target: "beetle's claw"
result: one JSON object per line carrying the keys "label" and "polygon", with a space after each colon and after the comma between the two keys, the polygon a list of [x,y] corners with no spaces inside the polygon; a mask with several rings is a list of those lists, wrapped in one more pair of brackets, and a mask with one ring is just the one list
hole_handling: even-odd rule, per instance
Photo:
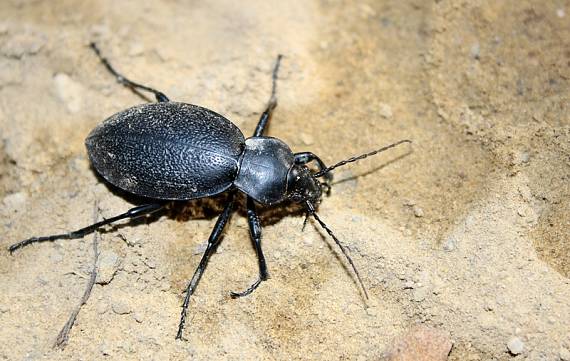
{"label": "beetle's claw", "polygon": [[257,279],[257,281],[252,284],[249,288],[242,292],[230,292],[230,295],[232,299],[234,299],[246,296],[252,293],[260,284],[263,281],[261,277]]}

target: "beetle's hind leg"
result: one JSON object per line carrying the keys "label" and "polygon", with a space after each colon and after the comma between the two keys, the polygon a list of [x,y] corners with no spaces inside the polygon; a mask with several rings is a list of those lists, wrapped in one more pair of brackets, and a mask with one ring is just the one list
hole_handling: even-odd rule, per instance
{"label": "beetle's hind leg", "polygon": [[132,81],[127,78],[115,70],[114,68],[105,57],[103,57],[99,49],[95,43],[91,41],[90,46],[100,60],[108,71],[116,78],[119,83],[127,87],[140,96],[146,99],[139,91],[140,90],[149,92],[154,94],[157,102],[168,102],[169,98],[163,93],[157,90],[152,88]]}
{"label": "beetle's hind leg", "polygon": [[119,220],[129,218],[133,219],[146,214],[149,214],[164,208],[164,204],[148,204],[133,208],[124,213],[96,223],[72,232],[61,234],[38,237],[33,237],[19,242],[12,245],[8,248],[9,252],[11,253],[18,249],[33,243],[49,241],[54,241],[60,239],[76,239],[81,238],[90,233],[105,225],[113,223]]}
{"label": "beetle's hind leg", "polygon": [[277,89],[277,81],[280,64],[283,55],[279,54],[276,61],[273,71],[272,76],[272,88],[271,95],[266,108],[262,114],[259,121],[257,125],[253,136],[262,136],[266,126],[271,118],[273,111],[277,105],[276,91]]}
{"label": "beetle's hind leg", "polygon": [[252,292],[259,286],[261,282],[267,280],[269,276],[268,275],[267,267],[264,255],[261,246],[261,226],[259,218],[256,211],[254,200],[249,196],[247,199],[247,212],[250,231],[250,235],[254,245],[258,259],[259,265],[259,277],[249,288],[242,292],[231,292],[231,297],[234,298],[242,297],[248,295]]}
{"label": "beetle's hind leg", "polygon": [[195,272],[186,289],[186,293],[182,307],[181,316],[176,339],[182,339],[183,330],[185,325],[190,298],[194,292],[202,276],[210,257],[218,245],[221,239],[221,235],[226,224],[230,218],[233,211],[235,191],[230,194],[228,203],[218,218],[208,240],[207,247]]}

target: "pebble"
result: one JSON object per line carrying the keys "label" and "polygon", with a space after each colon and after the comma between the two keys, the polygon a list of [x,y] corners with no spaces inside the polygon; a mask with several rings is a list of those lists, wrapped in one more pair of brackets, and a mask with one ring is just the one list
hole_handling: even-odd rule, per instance
{"label": "pebble", "polygon": [[43,34],[32,30],[27,30],[15,34],[6,41],[0,45],[0,53],[6,57],[11,58],[20,59],[25,55],[35,55],[45,46],[47,37]]}
{"label": "pebble", "polygon": [[99,347],[99,352],[104,356],[109,356],[112,354],[112,350],[110,346],[106,343],[104,341]]}
{"label": "pebble", "polygon": [[104,314],[108,311],[109,305],[107,302],[103,301],[104,302],[99,302],[96,307],[96,310],[99,315],[103,315]]}
{"label": "pebble", "polygon": [[121,258],[111,250],[105,250],[100,253],[97,264],[97,273],[96,284],[107,284],[111,282],[120,266],[121,262]]}
{"label": "pebble", "polygon": [[472,45],[470,49],[470,53],[472,58],[478,60],[480,57],[480,44],[478,43],[476,43]]}
{"label": "pebble", "polygon": [[9,61],[8,60],[0,62],[0,88],[9,85],[14,85],[22,83],[24,75],[24,71],[22,66],[19,62],[15,61]]}
{"label": "pebble", "polygon": [[53,78],[55,90],[56,97],[63,103],[64,103],[67,109],[71,113],[75,113],[79,112],[82,108],[83,104],[83,89],[82,85],[74,80],[65,73],[57,73]]}
{"label": "pebble", "polygon": [[413,290],[413,300],[416,302],[421,302],[426,298],[428,291],[427,287],[420,287]]}
{"label": "pebble", "polygon": [[561,361],[570,361],[570,350],[562,346],[559,352],[559,357]]}
{"label": "pebble", "polygon": [[457,247],[457,241],[454,237],[450,236],[443,242],[443,249],[446,251],[450,252],[456,249]]}
{"label": "pebble", "polygon": [[391,107],[391,106],[385,103],[380,103],[379,106],[379,115],[384,118],[388,118],[386,119],[392,118],[393,114]]}
{"label": "pebble", "polygon": [[131,313],[131,310],[128,304],[121,301],[118,301],[114,303],[113,302],[112,309],[116,314],[122,315]]}
{"label": "pebble", "polygon": [[4,206],[5,210],[12,211],[16,211],[20,209],[24,206],[27,201],[27,194],[23,192],[16,192],[18,193],[13,193],[6,196],[4,198],[2,202]]}
{"label": "pebble", "polygon": [[144,320],[144,318],[141,313],[137,312],[134,312],[133,315],[133,319],[138,323],[142,323]]}
{"label": "pebble", "polygon": [[514,355],[518,355],[522,353],[524,348],[524,342],[518,337],[513,337],[507,342],[507,347],[510,353]]}
{"label": "pebble", "polygon": [[136,42],[138,43],[133,43],[130,47],[128,51],[128,55],[131,57],[134,57],[139,56],[143,54],[145,49],[143,44]]}
{"label": "pebble", "polygon": [[424,212],[423,209],[418,206],[414,206],[413,209],[414,215],[419,218],[423,217],[424,216]]}
{"label": "pebble", "polygon": [[406,199],[403,201],[403,205],[406,206],[410,207],[416,205],[416,201],[412,199]]}

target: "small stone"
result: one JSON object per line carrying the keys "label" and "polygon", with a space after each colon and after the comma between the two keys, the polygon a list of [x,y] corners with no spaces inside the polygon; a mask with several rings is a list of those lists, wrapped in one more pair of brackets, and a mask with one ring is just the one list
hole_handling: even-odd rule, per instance
{"label": "small stone", "polygon": [[117,314],[122,315],[131,313],[131,310],[128,304],[120,301],[116,301],[118,302],[113,303],[112,308],[113,312],[114,312]]}
{"label": "small stone", "polygon": [[513,337],[507,342],[507,347],[509,351],[512,355],[518,355],[522,353],[524,348],[524,342],[518,337]]}
{"label": "small stone", "polygon": [[380,103],[379,106],[379,115],[384,118],[388,118],[386,119],[392,118],[393,114],[391,107],[391,106],[385,103]]}
{"label": "small stone", "polygon": [[414,206],[413,209],[414,215],[418,218],[420,218],[424,216],[424,212],[423,209],[418,206]]}
{"label": "small stone", "polygon": [[479,60],[480,58],[480,44],[478,43],[476,43],[472,45],[470,49],[470,54],[473,59]]}
{"label": "small stone", "polygon": [[99,346],[99,352],[104,356],[110,356],[112,353],[111,347],[105,342]]}
{"label": "small stone", "polygon": [[15,212],[23,208],[27,200],[27,196],[26,193],[22,192],[16,192],[18,193],[13,193],[6,196],[4,198],[2,202],[4,206],[5,210],[7,210]]}
{"label": "small stone", "polygon": [[517,209],[517,214],[521,217],[525,217],[526,215],[525,209],[521,207]]}
{"label": "small stone", "polygon": [[32,30],[27,30],[15,34],[8,38],[4,43],[0,44],[0,54],[1,54],[9,58],[21,59],[25,55],[35,55],[45,46],[47,37],[43,34]]}
{"label": "small stone", "polygon": [[561,347],[559,353],[559,357],[561,361],[570,361],[570,350],[564,347]]}
{"label": "small stone", "polygon": [[416,288],[413,292],[413,300],[416,302],[421,302],[425,299],[428,292],[427,287],[419,287],[421,288]]}
{"label": "small stone", "polygon": [[103,315],[104,314],[108,311],[109,307],[109,305],[107,302],[103,301],[101,302],[99,302],[96,307],[96,311],[99,315]]}
{"label": "small stone", "polygon": [[450,236],[443,242],[443,249],[446,251],[450,252],[456,249],[457,247],[457,241],[454,237]]}
{"label": "small stone", "polygon": [[128,53],[129,56],[134,57],[142,55],[144,52],[144,45],[141,43],[135,43],[131,45],[129,50]]}
{"label": "small stone", "polygon": [[134,312],[133,315],[133,319],[138,323],[142,323],[144,320],[143,315],[138,312]]}
{"label": "small stone", "polygon": [[57,97],[60,101],[66,105],[67,110],[71,113],[76,113],[80,111],[83,105],[83,89],[82,85],[74,80],[65,73],[57,73],[53,79],[54,81],[55,93]]}
{"label": "small stone", "polygon": [[560,8],[556,10],[556,15],[560,18],[564,18],[565,16],[565,9],[561,8]]}
{"label": "small stone", "polygon": [[9,85],[16,85],[22,83],[24,75],[24,71],[22,65],[16,60],[11,61],[7,60],[0,62],[0,88]]}
{"label": "small stone", "polygon": [[97,265],[97,274],[96,283],[101,285],[107,284],[111,282],[120,266],[121,262],[121,258],[116,254],[113,251],[105,250],[100,253],[98,258]]}

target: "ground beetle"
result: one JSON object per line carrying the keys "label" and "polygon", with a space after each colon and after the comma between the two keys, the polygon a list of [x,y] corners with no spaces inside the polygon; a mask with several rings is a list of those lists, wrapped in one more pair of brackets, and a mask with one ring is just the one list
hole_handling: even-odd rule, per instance
{"label": "ground beetle", "polygon": [[[288,199],[306,206],[307,218],[311,215],[333,239],[349,262],[366,296],[366,291],[356,268],[345,248],[314,210],[321,201],[323,189],[329,194],[332,177],[331,171],[339,166],[362,159],[409,141],[403,140],[365,154],[347,159],[329,167],[317,156],[310,152],[294,153],[282,140],[262,135],[276,105],[276,80],[282,56],[278,55],[272,76],[272,90],[269,102],[259,121],[252,137],[246,139],[240,130],[226,118],[208,109],[195,105],[170,101],[164,93],[132,81],[118,73],[102,55],[95,43],[90,43],[91,48],[109,72],[122,84],[140,95],[139,90],[153,93],[157,102],[135,106],[111,116],[90,133],[85,142],[91,163],[98,173],[111,184],[131,193],[156,200],[156,203],[139,206],[121,214],[69,233],[26,239],[9,247],[10,252],[32,243],[38,242],[81,238],[105,225],[124,219],[131,219],[163,209],[166,205],[164,201],[179,201],[209,197],[228,191],[228,200],[211,233],[206,249],[198,266],[187,287],[176,338],[181,340],[190,298],[195,290],[210,257],[220,240],[220,236],[234,209],[235,194],[239,191],[247,196],[247,215],[251,236],[259,262],[259,277],[246,291],[231,294],[234,298],[248,295],[269,277],[261,245],[261,225],[256,210],[256,202],[265,205],[273,205]],[[318,171],[312,171],[306,164],[315,161]],[[325,182],[318,181],[321,176]]]}

